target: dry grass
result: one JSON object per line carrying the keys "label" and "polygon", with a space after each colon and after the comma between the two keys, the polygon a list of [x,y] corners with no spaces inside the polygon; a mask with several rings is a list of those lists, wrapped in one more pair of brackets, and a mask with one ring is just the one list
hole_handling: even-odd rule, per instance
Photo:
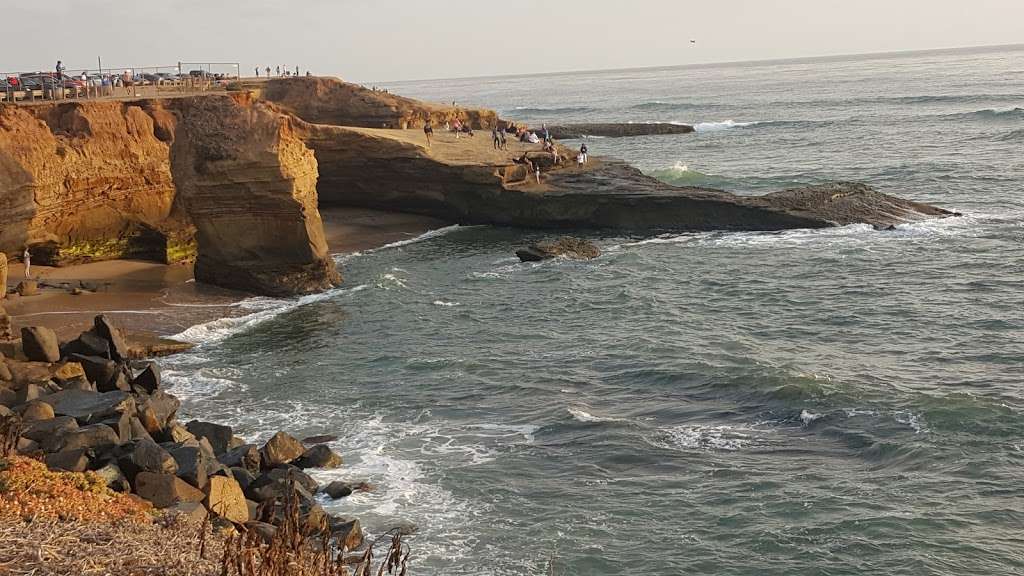
{"label": "dry grass", "polygon": [[199,532],[195,525],[175,522],[125,525],[75,521],[50,520],[0,522],[0,575],[7,576],[79,575],[84,576],[220,576],[220,563],[214,560],[222,554],[223,540],[216,536],[207,537],[205,545],[207,558],[199,558]]}

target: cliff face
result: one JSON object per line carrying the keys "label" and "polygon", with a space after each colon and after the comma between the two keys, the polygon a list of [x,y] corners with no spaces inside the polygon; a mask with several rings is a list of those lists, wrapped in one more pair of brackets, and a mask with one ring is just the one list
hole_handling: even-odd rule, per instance
{"label": "cliff face", "polygon": [[[308,145],[315,150],[320,166],[319,197],[324,205],[356,206],[424,214],[464,224],[493,224],[533,228],[567,229],[572,228],[617,229],[641,232],[684,230],[773,230],[827,227],[861,222],[881,226],[950,213],[937,208],[885,195],[861,184],[841,183],[784,191],[757,197],[739,196],[715,189],[674,187],[649,177],[624,162],[599,158],[583,169],[563,163],[560,167],[551,167],[551,155],[536,150],[537,146],[521,146],[513,153],[491,152],[489,138],[465,139],[458,143],[436,142],[429,150],[412,131],[380,130],[304,124],[299,128]],[[539,186],[525,166],[511,163],[510,157],[526,150],[531,161],[542,166],[543,180]]]}
{"label": "cliff face", "polygon": [[175,194],[169,159],[168,130],[159,128],[148,103],[128,104],[113,102],[98,102],[87,105],[0,107],[0,211],[3,215],[0,230],[0,249],[18,253],[24,243],[58,245],[73,253],[88,249],[107,253],[111,256],[131,255],[153,248],[145,245],[155,235],[143,233],[153,227],[187,232],[187,222],[169,223]]}
{"label": "cliff face", "polygon": [[[41,262],[65,263],[83,259],[134,257],[171,261],[197,251],[197,279],[227,287],[270,294],[304,293],[322,289],[339,280],[327,252],[315,199],[316,162],[311,151],[290,132],[289,117],[243,94],[126,102],[76,102],[30,106],[0,105],[0,251],[18,253],[28,243]],[[199,244],[190,250],[193,235]]]}
{"label": "cliff face", "polygon": [[268,294],[282,295],[320,291],[341,281],[329,256],[316,202],[317,163],[313,154],[292,131],[289,117],[242,94],[233,98],[198,98],[190,100],[171,100],[167,103],[180,119],[172,151],[172,165],[182,202],[196,227],[199,250],[195,270],[196,280]]}
{"label": "cliff face", "polygon": [[278,105],[306,121],[317,124],[377,128],[421,128],[426,120],[430,120],[435,127],[459,119],[475,129],[489,129],[498,123],[498,114],[490,110],[459,108],[431,104],[343,82],[335,78],[296,77],[292,78],[277,78],[246,87],[261,89],[261,97]]}

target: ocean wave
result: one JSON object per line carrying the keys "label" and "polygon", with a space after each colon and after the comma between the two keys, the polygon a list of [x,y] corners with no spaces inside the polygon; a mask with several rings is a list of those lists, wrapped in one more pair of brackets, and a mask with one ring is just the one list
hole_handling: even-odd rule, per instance
{"label": "ocean wave", "polygon": [[511,113],[521,114],[550,115],[580,113],[594,111],[594,108],[583,106],[570,106],[568,107],[555,107],[551,108],[537,107],[516,107],[508,111]]}
{"label": "ocean wave", "polygon": [[739,128],[751,127],[760,124],[757,122],[738,122],[730,119],[725,121],[715,122],[701,122],[693,125],[695,131],[699,133],[715,132]]}
{"label": "ocean wave", "polygon": [[438,300],[433,301],[433,305],[437,306],[446,307],[453,307],[461,305],[459,302]]}
{"label": "ocean wave", "polygon": [[238,308],[253,311],[243,315],[226,317],[195,325],[173,336],[174,339],[199,345],[203,345],[221,341],[229,337],[246,331],[283,313],[301,306],[325,300],[341,294],[358,292],[367,288],[367,285],[358,285],[351,288],[338,288],[292,300],[263,297],[248,298],[236,304]]}
{"label": "ocean wave", "polygon": [[997,138],[1001,141],[1013,142],[1020,141],[1024,141],[1024,129],[1016,129]]}
{"label": "ocean wave", "polygon": [[723,188],[727,189],[736,187],[739,183],[731,179],[694,170],[682,162],[677,162],[671,167],[666,169],[650,171],[649,175],[665,183],[676,186],[693,186]]}
{"label": "ocean wave", "polygon": [[1024,119],[1024,108],[1018,107],[1000,110],[994,109],[987,109],[958,113],[941,115],[940,117],[950,119],[973,119],[993,121],[1000,120],[1019,120]]}
{"label": "ocean wave", "polygon": [[723,108],[720,104],[701,103],[679,102],[651,101],[629,106],[629,109],[633,110],[648,111],[661,111],[668,112],[715,109]]}

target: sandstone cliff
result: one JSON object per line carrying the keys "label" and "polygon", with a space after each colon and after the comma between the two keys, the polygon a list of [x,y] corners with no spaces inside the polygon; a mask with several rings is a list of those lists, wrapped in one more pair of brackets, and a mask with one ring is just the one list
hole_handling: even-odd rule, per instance
{"label": "sandstone cliff", "polygon": [[270,294],[304,293],[322,289],[338,281],[323,238],[315,196],[316,162],[311,151],[291,133],[289,116],[244,94],[123,102],[72,102],[26,106],[0,105],[0,250],[18,254],[29,243],[40,262],[65,263],[88,259],[132,257],[171,261],[197,253],[197,279],[227,287]]}
{"label": "sandstone cliff", "polygon": [[335,78],[296,77],[292,78],[278,78],[239,87],[260,91],[260,97],[279,105],[307,122],[343,126],[379,128],[421,128],[428,118],[436,128],[456,119],[469,123],[473,129],[489,129],[498,123],[497,113],[490,110],[460,108],[432,104],[343,82]]}
{"label": "sandstone cliff", "polygon": [[[320,168],[319,195],[322,205],[354,206],[417,213],[466,224],[493,224],[533,228],[603,228],[642,232],[684,230],[772,230],[827,227],[855,223],[867,223],[882,226],[934,216],[949,215],[944,210],[882,194],[860,183],[838,183],[749,197],[712,189],[671,186],[641,173],[638,169],[613,159],[595,159],[584,169],[565,163],[555,168],[551,155],[538,150],[536,145],[511,144],[513,152],[492,151],[488,137],[451,142],[440,140],[428,149],[417,132],[300,124],[298,129],[309,146],[316,152]],[[543,167],[542,183],[538,185],[526,167],[512,162],[511,158],[526,150],[531,161]]]}

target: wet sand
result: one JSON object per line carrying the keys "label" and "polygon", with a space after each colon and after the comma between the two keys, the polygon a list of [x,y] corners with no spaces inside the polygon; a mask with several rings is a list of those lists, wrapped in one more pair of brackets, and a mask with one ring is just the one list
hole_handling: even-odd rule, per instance
{"label": "wet sand", "polygon": [[[0,302],[12,319],[15,329],[28,325],[42,325],[54,329],[62,339],[72,338],[92,325],[93,316],[102,313],[111,316],[117,324],[134,333],[168,336],[179,333],[191,326],[220,318],[248,313],[234,305],[250,295],[196,283],[191,265],[167,265],[144,261],[114,260],[59,268],[32,265],[32,274],[40,283],[40,295],[28,297],[9,296]],[[321,212],[327,241],[332,254],[345,254],[379,247],[398,241],[410,239],[449,223],[429,217],[356,208],[322,208]],[[21,262],[11,262],[8,280],[12,289],[25,276]],[[71,288],[82,287],[90,288],[77,295],[70,294]]]}

